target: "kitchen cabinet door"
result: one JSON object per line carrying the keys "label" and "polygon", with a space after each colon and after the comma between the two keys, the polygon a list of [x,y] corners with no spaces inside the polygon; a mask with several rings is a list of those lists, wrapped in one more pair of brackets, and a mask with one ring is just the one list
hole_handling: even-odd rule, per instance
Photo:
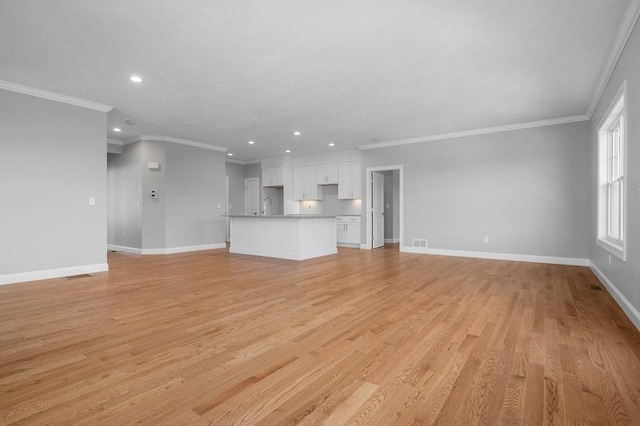
{"label": "kitchen cabinet door", "polygon": [[353,244],[360,244],[361,240],[361,224],[359,223],[348,223],[347,229],[346,242]]}
{"label": "kitchen cabinet door", "polygon": [[328,164],[324,165],[317,165],[317,185],[338,184],[338,168],[337,164]]}
{"label": "kitchen cabinet door", "polygon": [[322,200],[322,191],[317,184],[317,170],[316,166],[310,166],[308,167],[300,167],[294,169],[294,199],[299,201],[306,200]]}
{"label": "kitchen cabinet door", "polygon": [[348,163],[340,163],[338,167],[338,199],[361,199],[361,162],[350,162]]}
{"label": "kitchen cabinet door", "polygon": [[347,228],[348,225],[346,223],[337,221],[336,223],[337,237],[337,243],[348,243]]}
{"label": "kitchen cabinet door", "polygon": [[276,167],[274,168],[267,168],[263,169],[262,174],[263,178],[262,183],[263,181],[263,187],[276,187],[283,186],[284,178],[284,167]]}

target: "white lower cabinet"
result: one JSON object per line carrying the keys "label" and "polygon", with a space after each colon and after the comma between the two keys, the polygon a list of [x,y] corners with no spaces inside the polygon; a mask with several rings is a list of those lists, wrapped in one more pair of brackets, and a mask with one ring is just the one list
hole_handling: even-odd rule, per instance
{"label": "white lower cabinet", "polygon": [[361,218],[358,216],[338,216],[336,218],[337,244],[360,245],[361,237]]}

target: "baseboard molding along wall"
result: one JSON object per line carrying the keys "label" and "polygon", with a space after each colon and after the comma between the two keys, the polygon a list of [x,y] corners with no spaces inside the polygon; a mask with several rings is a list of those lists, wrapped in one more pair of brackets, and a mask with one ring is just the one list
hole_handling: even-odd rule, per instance
{"label": "baseboard molding along wall", "polygon": [[606,276],[593,262],[590,262],[589,266],[592,271],[622,309],[639,331],[640,329],[640,312],[631,303]]}
{"label": "baseboard molding along wall", "polygon": [[390,244],[395,244],[400,242],[399,238],[385,238],[384,241],[385,243]]}
{"label": "baseboard molding along wall", "polygon": [[143,249],[112,245],[107,246],[108,250],[117,251],[142,255],[162,255],[173,254],[197,251],[216,249],[227,248],[226,243],[218,243],[212,244],[169,248],[151,249]]}
{"label": "baseboard molding along wall", "polygon": [[106,248],[110,251],[123,252],[141,255],[142,254],[142,250],[138,248],[127,247],[125,246],[112,245],[108,244]]}
{"label": "baseboard molding along wall", "polygon": [[571,258],[531,255],[513,254],[505,253],[483,252],[456,250],[427,248],[401,247],[399,251],[410,253],[437,255],[443,256],[464,257],[485,259],[514,261],[525,262],[580,266],[590,266],[590,259],[576,258]]}
{"label": "baseboard molding along wall", "polygon": [[0,285],[19,283],[23,282],[56,278],[85,274],[88,274],[108,271],[109,269],[107,262],[102,264],[95,264],[45,270],[20,273],[0,275]]}
{"label": "baseboard molding along wall", "polygon": [[447,256],[488,259],[553,264],[576,266],[584,266],[589,267],[629,318],[639,331],[640,329],[640,313],[595,264],[588,259],[578,258],[570,258],[543,256],[511,254],[505,253],[481,252],[440,249],[405,247],[400,247],[401,252]]}

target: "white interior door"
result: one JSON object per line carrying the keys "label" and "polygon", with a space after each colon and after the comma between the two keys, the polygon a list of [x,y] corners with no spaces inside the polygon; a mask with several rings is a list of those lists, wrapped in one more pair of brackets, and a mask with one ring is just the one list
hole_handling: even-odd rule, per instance
{"label": "white interior door", "polygon": [[258,215],[260,210],[259,191],[259,182],[258,178],[249,178],[245,180],[245,214],[252,215]]}
{"label": "white interior door", "polygon": [[[230,209],[231,207],[229,203],[229,177],[225,175],[225,209],[224,214],[226,215],[230,214]],[[225,219],[226,238],[225,241],[229,242],[230,240],[230,221],[228,215]]]}
{"label": "white interior door", "polygon": [[372,175],[372,247],[374,249],[384,246],[384,175],[379,172],[373,172]]}

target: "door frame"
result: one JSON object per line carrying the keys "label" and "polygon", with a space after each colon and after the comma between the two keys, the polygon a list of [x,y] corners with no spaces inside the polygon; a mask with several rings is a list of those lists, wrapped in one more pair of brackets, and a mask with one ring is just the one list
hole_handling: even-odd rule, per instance
{"label": "door frame", "polygon": [[225,221],[225,241],[228,242],[230,241],[230,220],[228,215],[230,214],[229,202],[230,196],[229,192],[230,190],[230,183],[229,176],[225,176],[225,216],[226,214]]}
{"label": "door frame", "polygon": [[372,249],[372,221],[373,207],[371,203],[372,199],[372,172],[379,172],[398,170],[399,178],[399,251],[402,252],[404,247],[404,169],[402,164],[398,165],[366,167],[366,186],[365,213],[364,217],[365,223],[365,244],[361,245],[361,248],[366,249]]}
{"label": "door frame", "polygon": [[[384,233],[385,223],[385,177],[384,172],[376,171],[371,172],[372,180],[372,190],[371,207],[372,211],[371,218],[372,245],[371,248],[374,249],[384,247],[385,243]],[[376,238],[376,205],[380,206],[381,211],[377,212],[381,215],[380,219],[382,223],[377,225],[382,225],[382,236],[377,238]],[[378,176],[380,187],[376,189],[376,176]],[[380,191],[382,200],[378,199],[378,191]],[[380,245],[376,245],[377,240],[382,243]]]}
{"label": "door frame", "polygon": [[261,208],[260,203],[261,189],[260,184],[260,180],[257,176],[252,178],[245,178],[244,182],[245,184],[245,192],[244,199],[245,203],[244,210],[245,214],[248,214],[247,197],[248,199],[247,187],[250,181],[251,182],[256,182],[257,188],[256,194],[257,200],[256,198],[257,204],[257,213],[255,214],[259,215],[260,213]]}

